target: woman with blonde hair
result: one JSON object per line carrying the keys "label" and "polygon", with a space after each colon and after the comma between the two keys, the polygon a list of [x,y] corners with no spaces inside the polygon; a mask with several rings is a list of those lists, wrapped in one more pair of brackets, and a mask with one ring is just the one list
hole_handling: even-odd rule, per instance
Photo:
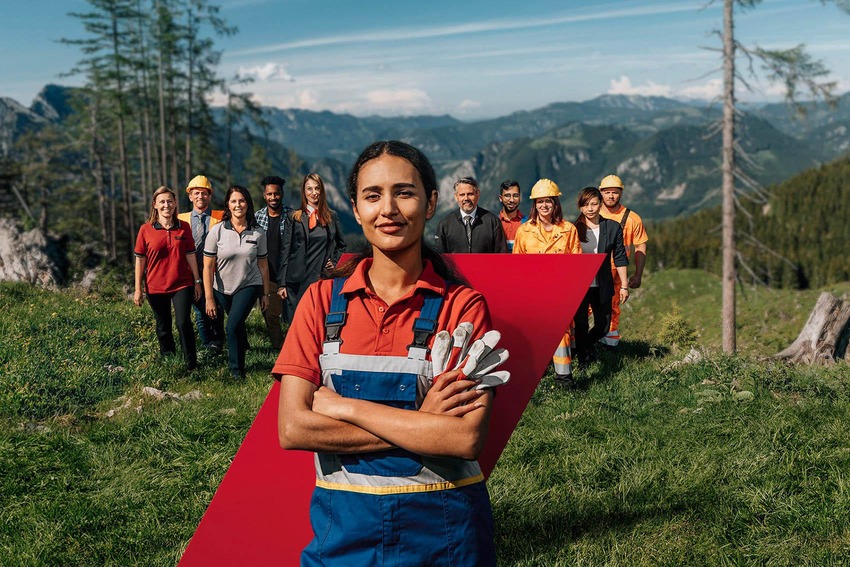
{"label": "woman with blonde hair", "polygon": [[195,256],[195,248],[190,224],[177,218],[177,200],[174,192],[168,186],[160,186],[153,194],[149,219],[139,230],[134,250],[135,260],[135,287],[133,302],[138,306],[142,305],[144,292],[153,311],[156,323],[156,332],[161,355],[175,354],[175,346],[172,327],[171,308],[172,304],[184,359],[189,369],[195,368],[197,361],[195,337],[190,315],[191,306],[201,295],[201,281]]}
{"label": "woman with blonde hair", "polygon": [[290,214],[291,221],[282,237],[280,267],[277,280],[279,296],[286,301],[284,316],[287,322],[291,322],[295,309],[308,286],[318,280],[324,271],[330,270],[335,266],[346,247],[338,215],[328,207],[324,182],[318,174],[311,173],[304,177],[301,187],[301,206]]}

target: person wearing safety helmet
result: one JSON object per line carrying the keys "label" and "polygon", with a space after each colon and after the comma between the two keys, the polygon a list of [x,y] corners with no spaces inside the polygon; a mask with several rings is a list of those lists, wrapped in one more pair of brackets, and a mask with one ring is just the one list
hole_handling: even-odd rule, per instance
{"label": "person wearing safety helmet", "polygon": [[444,253],[504,253],[508,251],[504,232],[497,216],[478,206],[480,192],[477,181],[471,177],[462,177],[454,183],[454,197],[460,209],[447,215],[439,222],[435,235],[437,249]]}
{"label": "person wearing safety helmet", "polygon": [[[211,227],[220,221],[223,214],[223,210],[210,210],[210,204],[212,193],[212,186],[210,181],[205,175],[197,175],[187,185],[186,192],[193,206],[192,211],[178,214],[178,218],[189,223],[192,231],[199,274],[203,272],[203,251],[205,239]],[[220,351],[223,343],[224,331],[222,319],[210,319],[206,313],[206,305],[205,300],[206,290],[202,290],[201,297],[193,305],[198,332],[203,346],[214,351]]]}
{"label": "person wearing safety helmet", "polygon": [[500,187],[500,191],[499,200],[502,206],[499,216],[506,239],[508,252],[512,252],[516,233],[524,219],[523,213],[519,210],[519,206],[521,199],[521,189],[518,182],[512,179],[503,181]]}
{"label": "person wearing safety helmet", "polygon": [[[561,193],[556,183],[548,179],[539,179],[532,188],[530,197],[533,202],[528,221],[520,226],[517,231],[513,250],[514,254],[534,253],[581,254],[582,250],[577,231],[574,225],[563,218],[560,200]],[[575,385],[571,369],[571,334],[569,329],[570,323],[565,321],[566,331],[553,356],[556,385],[571,389]]]}
{"label": "person wearing safety helmet", "polygon": [[[640,287],[646,259],[646,245],[648,238],[641,218],[638,214],[624,206],[620,203],[624,187],[622,180],[616,175],[605,176],[600,183],[599,187],[603,200],[603,206],[600,212],[601,216],[620,223],[622,229],[626,251],[630,257],[630,248],[634,246],[634,258],[635,272],[627,282],[622,282],[615,268],[612,263],[612,274],[614,278],[615,289],[621,291],[630,288],[636,289]],[[620,308],[620,293],[615,293],[612,299],[612,314],[610,330],[606,336],[600,341],[604,344],[613,347],[618,346],[621,336],[619,330]]]}

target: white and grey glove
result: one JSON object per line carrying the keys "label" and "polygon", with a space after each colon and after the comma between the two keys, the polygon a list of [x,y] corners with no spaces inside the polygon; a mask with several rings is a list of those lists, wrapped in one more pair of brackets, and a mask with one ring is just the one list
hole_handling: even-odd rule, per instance
{"label": "white and grey glove", "polygon": [[508,359],[508,351],[503,348],[493,350],[501,337],[499,332],[492,329],[470,345],[469,342],[474,329],[472,323],[462,321],[450,336],[447,331],[440,331],[435,337],[431,351],[432,369],[433,377],[437,377],[448,369],[461,369],[463,376],[478,383],[476,389],[490,388],[509,382],[510,372],[494,370]]}

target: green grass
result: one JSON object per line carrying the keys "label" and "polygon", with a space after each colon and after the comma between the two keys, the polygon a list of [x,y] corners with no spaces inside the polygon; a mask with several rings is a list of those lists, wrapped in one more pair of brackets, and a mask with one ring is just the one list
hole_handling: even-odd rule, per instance
{"label": "green grass", "polygon": [[[624,309],[621,351],[602,353],[599,361],[578,370],[579,388],[571,393],[555,390],[548,377],[540,386],[489,482],[496,522],[498,553],[504,565],[841,565],[850,554],[850,389],[845,363],[828,368],[791,367],[764,359],[795,339],[819,292],[747,290],[739,304],[739,342],[743,357],[717,355],[719,281],[703,273],[675,271],[649,275]],[[266,394],[273,357],[258,312],[249,318],[248,380],[232,383],[223,358],[203,360],[199,370],[188,374],[179,358],[158,359],[150,309],[107,300],[35,290],[27,286],[1,283],[0,296],[0,565],[172,565],[178,560]],[[685,353],[658,341],[659,325],[677,306],[698,334],[706,358],[693,364],[679,364]],[[199,389],[200,400],[156,401],[140,393],[145,385],[184,394]],[[106,411],[124,406],[128,406],[107,419]]]}

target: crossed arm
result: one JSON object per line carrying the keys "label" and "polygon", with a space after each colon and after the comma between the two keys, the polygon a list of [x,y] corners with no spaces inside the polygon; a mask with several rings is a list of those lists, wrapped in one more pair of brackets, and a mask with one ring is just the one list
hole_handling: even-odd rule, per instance
{"label": "crossed arm", "polygon": [[492,403],[492,394],[486,390],[470,390],[474,383],[466,380],[456,381],[460,371],[450,371],[437,378],[418,411],[400,409],[369,401],[342,397],[325,387],[319,387],[296,376],[284,375],[281,380],[279,411],[279,436],[283,448],[339,453],[359,453],[399,447],[421,455],[454,457],[474,460],[483,449]]}

